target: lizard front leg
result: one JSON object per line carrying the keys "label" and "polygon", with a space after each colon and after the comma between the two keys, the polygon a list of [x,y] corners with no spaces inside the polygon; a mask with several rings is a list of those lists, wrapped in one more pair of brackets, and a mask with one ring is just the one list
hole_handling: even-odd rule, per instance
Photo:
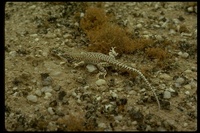
{"label": "lizard front leg", "polygon": [[82,62],[74,63],[74,68],[79,67],[77,66],[82,66],[86,63],[84,61],[80,61]]}
{"label": "lizard front leg", "polygon": [[114,49],[117,47],[111,47],[110,51],[109,52],[109,56],[113,58],[115,58],[118,54]]}

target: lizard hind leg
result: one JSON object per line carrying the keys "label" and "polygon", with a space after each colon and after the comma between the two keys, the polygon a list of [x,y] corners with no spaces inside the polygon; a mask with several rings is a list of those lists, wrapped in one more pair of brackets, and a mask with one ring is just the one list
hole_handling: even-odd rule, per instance
{"label": "lizard hind leg", "polygon": [[108,64],[104,62],[102,63],[97,64],[97,66],[100,72],[97,74],[97,78],[100,79],[100,76],[103,75],[104,80],[106,75],[107,75],[107,72],[104,67],[105,66],[109,65]]}

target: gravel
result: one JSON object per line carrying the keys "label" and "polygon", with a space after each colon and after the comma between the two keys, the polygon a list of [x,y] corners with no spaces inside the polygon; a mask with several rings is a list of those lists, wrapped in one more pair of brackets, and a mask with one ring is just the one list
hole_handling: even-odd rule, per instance
{"label": "gravel", "polygon": [[160,77],[161,79],[168,80],[172,80],[174,78],[172,77],[168,74],[164,73],[165,74],[161,74]]}
{"label": "gravel", "polygon": [[[99,3],[95,2],[86,3],[72,2],[6,2],[5,7],[5,98],[5,127],[7,131],[114,131],[197,131],[197,4],[194,2],[126,2],[103,2]],[[73,64],[78,62],[70,58],[64,59],[52,54],[51,50],[55,48],[65,51],[69,48],[77,49],[81,51],[94,51],[88,48],[93,45],[98,45],[100,39],[94,34],[89,38],[88,33],[82,30],[81,18],[86,16],[88,7],[94,7],[90,17],[96,14],[96,7],[102,8],[109,16],[108,18],[111,23],[125,29],[127,37],[133,39],[150,38],[137,45],[141,48],[133,52],[119,54],[116,59],[130,66],[140,70],[151,84],[161,103],[161,110],[157,111],[157,104],[152,92],[146,83],[137,75],[112,66],[105,67],[107,74],[104,79],[98,79],[96,75],[99,70],[95,66],[86,64],[86,67],[80,67],[73,68]],[[165,59],[151,58],[146,55],[146,49],[155,47],[162,48],[169,54],[169,58]],[[98,32],[104,39],[108,45],[108,47],[112,47],[112,41],[120,41],[121,38],[113,38],[110,33],[108,36],[103,36],[102,32]],[[132,42],[125,38],[126,43],[132,45],[137,44],[137,40]],[[124,48],[121,42],[116,49],[118,52]],[[104,44],[96,50],[104,49]],[[93,22],[97,21],[99,17],[94,17]],[[122,34],[116,30],[116,35]],[[104,15],[99,18],[103,19]],[[101,74],[98,78],[102,78]]]}
{"label": "gravel", "polygon": [[93,72],[97,70],[97,69],[94,65],[88,64],[86,67],[88,71],[89,72]]}
{"label": "gravel", "polygon": [[171,97],[171,92],[167,91],[164,91],[163,98],[166,99],[170,99]]}
{"label": "gravel", "polygon": [[106,85],[107,84],[105,80],[103,79],[99,79],[94,83],[97,83],[95,84],[99,86]]}

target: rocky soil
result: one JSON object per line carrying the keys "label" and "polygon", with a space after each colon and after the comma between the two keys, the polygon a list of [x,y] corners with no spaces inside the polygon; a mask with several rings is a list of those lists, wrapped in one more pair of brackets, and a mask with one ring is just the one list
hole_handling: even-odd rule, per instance
{"label": "rocky soil", "polygon": [[[128,3],[117,2],[95,3],[62,3],[58,2],[54,3],[32,2],[7,2],[5,6],[5,129],[8,131],[85,131],[89,130],[96,131],[193,131],[197,130],[197,4],[193,2],[189,3],[173,2],[132,2]],[[99,72],[92,66],[86,66],[74,68],[72,63],[56,57],[50,54],[50,49],[57,47],[61,49],[74,48],[84,52],[89,42],[79,25],[79,21],[84,15],[85,9],[90,6],[94,6],[102,8],[108,13],[113,13],[115,18],[115,23],[122,27],[126,27],[134,36],[152,38],[161,42],[164,40],[171,41],[167,51],[172,54],[173,63],[168,68],[162,69],[158,67],[146,73],[148,80],[154,87],[161,103],[161,110],[159,110],[152,92],[148,88],[139,76],[134,80],[129,75],[112,68],[107,69],[108,74],[105,79],[98,79],[95,75]],[[137,54],[124,54],[118,59],[140,70],[142,68],[151,68],[156,65],[156,60],[151,60],[143,55]]]}

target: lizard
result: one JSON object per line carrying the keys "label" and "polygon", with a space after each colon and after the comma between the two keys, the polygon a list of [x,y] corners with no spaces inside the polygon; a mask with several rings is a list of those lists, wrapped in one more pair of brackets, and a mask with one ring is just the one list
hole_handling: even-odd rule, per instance
{"label": "lizard", "polygon": [[156,99],[158,106],[159,111],[160,109],[160,103],[156,94],[151,85],[145,77],[139,70],[124,64],[125,63],[120,62],[114,58],[119,54],[114,51],[115,47],[112,47],[108,55],[102,53],[94,52],[78,52],[75,50],[67,50],[67,52],[61,53],[58,52],[58,50],[54,49],[50,51],[53,54],[60,57],[65,59],[69,58],[74,59],[82,62],[75,64],[75,68],[76,67],[82,64],[86,63],[91,64],[95,64],[98,68],[101,71],[96,75],[103,75],[104,79],[107,73],[104,67],[109,65],[123,69],[127,70],[125,71],[135,72],[142,78],[151,90],[153,93]]}

